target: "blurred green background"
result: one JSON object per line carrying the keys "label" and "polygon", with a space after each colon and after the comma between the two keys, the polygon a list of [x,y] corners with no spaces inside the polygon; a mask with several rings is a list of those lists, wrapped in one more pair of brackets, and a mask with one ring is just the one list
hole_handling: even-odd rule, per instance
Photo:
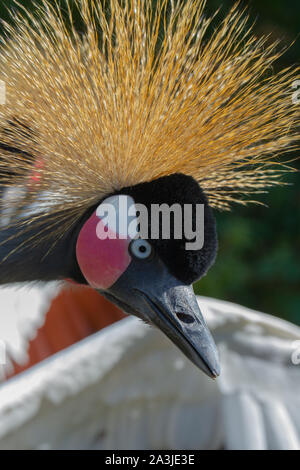
{"label": "blurred green background", "polygon": [[[198,294],[211,296],[242,304],[252,308],[279,316],[300,325],[300,173],[286,175],[285,181],[291,186],[275,188],[256,198],[267,206],[249,205],[245,207],[234,206],[231,213],[216,213],[219,238],[219,251],[217,261],[206,276],[195,287]],[[300,0],[254,0],[250,2],[241,2],[242,5],[248,6],[251,18],[255,21],[255,28],[257,35],[270,34],[272,40],[281,39],[284,46],[294,43],[276,65],[277,69],[300,63]],[[208,0],[208,10],[212,11],[223,4],[222,13],[236,2],[229,0]],[[293,166],[300,170],[300,162],[293,162]],[[294,155],[288,155],[287,158],[300,155],[300,150]]]}
{"label": "blurred green background", "polygon": [[[256,197],[269,207],[253,205],[246,207],[234,206],[231,213],[216,213],[219,237],[219,253],[215,264],[206,277],[194,286],[197,293],[227,300],[282,317],[300,325],[300,179],[300,173],[287,175],[286,180],[291,186],[273,189],[269,193]],[[255,28],[257,35],[270,34],[272,39],[281,39],[284,46],[294,43],[276,65],[278,69],[288,65],[300,62],[300,39],[296,39],[300,32],[300,0],[254,0],[250,2],[240,1],[241,5],[248,6],[251,20],[255,20]],[[235,2],[230,0],[208,0],[207,12],[213,12],[222,5],[219,20]],[[0,4],[0,18],[7,18],[7,7],[12,8],[13,2],[6,0]],[[31,5],[31,0],[20,2],[25,6]],[[294,166],[300,168],[300,163],[295,161]]]}

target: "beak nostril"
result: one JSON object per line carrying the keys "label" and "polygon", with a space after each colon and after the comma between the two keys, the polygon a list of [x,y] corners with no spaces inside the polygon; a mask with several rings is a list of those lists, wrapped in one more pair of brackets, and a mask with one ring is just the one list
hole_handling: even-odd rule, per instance
{"label": "beak nostril", "polygon": [[195,320],[192,315],[182,312],[176,312],[176,315],[181,322],[189,324],[193,323]]}

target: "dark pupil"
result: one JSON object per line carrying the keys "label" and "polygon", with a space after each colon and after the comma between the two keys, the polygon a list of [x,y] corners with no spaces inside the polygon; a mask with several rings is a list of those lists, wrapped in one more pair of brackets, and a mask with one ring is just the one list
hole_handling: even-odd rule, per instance
{"label": "dark pupil", "polygon": [[145,253],[146,249],[146,247],[145,246],[141,246],[140,245],[139,250],[141,253]]}

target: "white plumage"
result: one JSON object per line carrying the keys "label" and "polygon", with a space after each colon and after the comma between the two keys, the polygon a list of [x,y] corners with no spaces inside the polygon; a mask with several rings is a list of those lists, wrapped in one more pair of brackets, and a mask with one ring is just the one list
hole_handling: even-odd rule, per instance
{"label": "white plumage", "polygon": [[25,364],[27,360],[27,349],[29,341],[35,336],[37,329],[41,327],[44,322],[45,315],[53,299],[57,294],[60,288],[60,283],[56,282],[53,282],[42,285],[33,285],[23,284],[4,287],[0,288],[0,334],[2,361],[0,361],[0,382],[4,377],[6,372],[12,372],[12,360],[19,364]]}
{"label": "white plumage", "polygon": [[[158,448],[165,449],[300,449],[300,367],[296,360],[300,337],[300,328],[282,320],[226,302],[199,297],[199,303],[220,350],[222,370],[220,377],[214,381],[208,378],[193,365],[158,331],[147,326],[135,318],[127,318],[107,328],[43,362],[0,386],[0,449],[148,449]],[[48,299],[58,286],[34,287],[28,298]],[[10,290],[2,289],[1,296],[12,295]],[[9,316],[1,316],[1,325],[8,321]],[[36,318],[40,318],[36,301]],[[22,291],[22,300],[26,297]]]}

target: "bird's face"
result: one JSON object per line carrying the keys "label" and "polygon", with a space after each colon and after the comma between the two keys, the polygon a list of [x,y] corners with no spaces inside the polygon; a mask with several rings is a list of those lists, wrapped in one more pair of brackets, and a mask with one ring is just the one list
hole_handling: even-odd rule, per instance
{"label": "bird's face", "polygon": [[[213,340],[200,311],[192,288],[191,283],[205,273],[214,258],[216,249],[216,241],[213,217],[201,190],[198,185],[192,178],[182,175],[174,175],[125,189],[101,202],[83,225],[78,236],[76,248],[77,262],[82,273],[89,285],[96,289],[126,312],[133,314],[161,329],[194,363],[210,376],[214,377],[219,374],[218,354]],[[162,204],[172,205],[174,200],[182,208],[187,204],[204,204],[204,217],[202,221],[204,228],[204,237],[210,238],[199,250],[186,250],[186,237],[177,238],[174,222],[166,238],[161,237],[162,221],[161,215],[156,222],[151,210],[153,205]],[[147,211],[146,219],[141,217],[141,203]],[[148,234],[147,238],[141,236],[141,223]],[[153,238],[153,228],[157,222],[159,230]],[[181,212],[182,222],[184,218]]]}

